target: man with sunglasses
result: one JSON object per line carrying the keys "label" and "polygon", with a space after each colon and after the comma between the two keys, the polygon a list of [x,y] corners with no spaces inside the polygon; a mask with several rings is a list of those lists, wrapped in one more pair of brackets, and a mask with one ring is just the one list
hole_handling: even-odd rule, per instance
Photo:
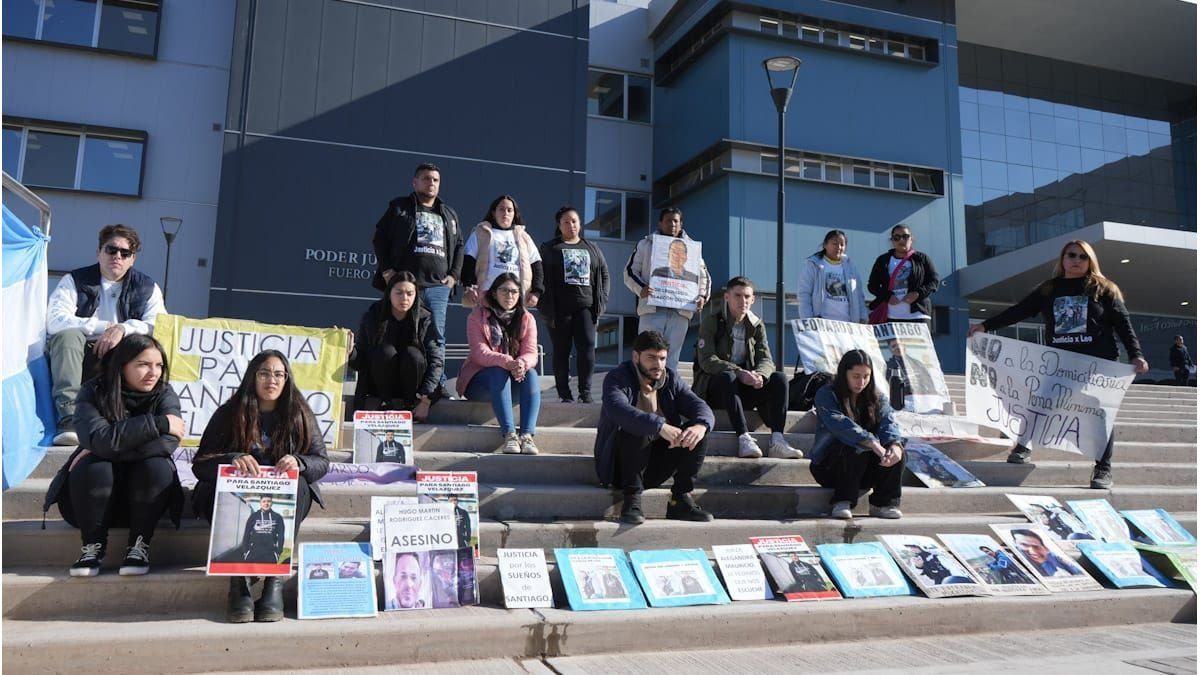
{"label": "man with sunglasses", "polygon": [[116,223],[100,229],[95,264],[73,270],[62,278],[50,296],[47,317],[47,349],[58,421],[54,445],[74,446],[79,442],[73,424],[75,402],[82,380],[91,376],[100,358],[130,333],[151,334],[156,316],[165,311],[162,292],[151,277],[133,268],[140,246],[140,239],[134,228]]}

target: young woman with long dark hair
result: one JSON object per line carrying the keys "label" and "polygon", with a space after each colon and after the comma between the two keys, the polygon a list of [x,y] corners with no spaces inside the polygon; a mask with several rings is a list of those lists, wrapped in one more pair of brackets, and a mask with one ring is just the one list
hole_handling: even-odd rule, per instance
{"label": "young woman with long dark hair", "polygon": [[802,264],[799,280],[797,298],[800,318],[820,318],[857,323],[866,323],[868,319],[861,278],[854,264],[846,254],[847,238],[845,231],[834,229],[826,233],[821,248],[806,259]]}
{"label": "young woman with long dark hair", "polygon": [[[459,395],[471,400],[489,400],[500,426],[503,437],[503,452],[511,454],[539,454],[533,439],[540,407],[540,389],[536,367],[538,362],[536,322],[523,305],[518,277],[506,272],[497,277],[479,304],[468,317],[467,334],[470,352],[459,373],[456,386]],[[514,424],[512,388],[517,388],[521,412],[520,436]]]}
{"label": "young woman with long dark hair", "polygon": [[522,293],[523,305],[535,308],[544,292],[543,266],[540,251],[528,233],[515,198],[506,194],[496,197],[491,203],[483,221],[477,224],[464,245],[463,268],[464,306],[475,308],[483,289],[488,289],[498,275],[508,272],[517,276]]}
{"label": "young woman with long dark hair", "polygon": [[172,520],[178,528],[182,504],[182,492],[171,455],[185,432],[178,398],[168,383],[168,367],[164,349],[153,337],[132,333],[103,355],[99,365],[100,374],[82,386],[75,403],[74,428],[80,443],[49,486],[44,509],[57,502],[63,520],[81,529],[82,553],[70,570],[70,576],[88,577],[98,574],[105,557],[109,527],[128,527],[128,549],[119,571],[121,575],[145,575],[149,570],[149,546],[159,519],[170,508]]}
{"label": "young woman with long dark hair", "polygon": [[855,349],[845,353],[840,361],[833,381],[820,389],[815,398],[817,426],[813,447],[809,454],[811,472],[821,486],[833,489],[831,514],[833,518],[850,519],[861,489],[870,489],[870,516],[891,519],[900,518],[901,484],[905,462],[904,441],[888,400],[877,391],[870,356],[864,351]]}
{"label": "young woman with long dark hair", "polygon": [[[193,471],[198,481],[193,494],[193,506],[197,514],[211,523],[219,465],[229,464],[248,474],[257,475],[261,467],[273,467],[280,470],[299,469],[301,478],[297,487],[295,517],[296,535],[314,500],[321,504],[320,493],[314,484],[327,472],[329,464],[324,441],[312,411],[297,387],[287,357],[277,350],[264,350],[251,360],[237,390],[213,414],[204,432],[193,462]],[[228,598],[227,617],[231,622],[278,621],[283,616],[282,577],[265,577],[261,598],[255,604],[251,592],[251,580],[246,577],[232,577]]]}

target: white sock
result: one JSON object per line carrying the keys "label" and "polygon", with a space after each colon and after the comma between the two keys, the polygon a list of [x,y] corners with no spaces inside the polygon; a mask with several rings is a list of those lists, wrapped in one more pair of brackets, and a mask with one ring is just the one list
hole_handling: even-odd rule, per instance
{"label": "white sock", "polygon": [[781,445],[786,445],[786,441],[782,432],[771,432],[771,444],[774,445],[783,444]]}

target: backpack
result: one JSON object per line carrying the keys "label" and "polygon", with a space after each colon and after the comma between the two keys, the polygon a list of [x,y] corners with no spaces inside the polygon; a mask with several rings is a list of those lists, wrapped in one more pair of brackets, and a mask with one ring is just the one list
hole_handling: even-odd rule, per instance
{"label": "backpack", "polygon": [[796,411],[808,411],[814,407],[814,399],[820,388],[831,382],[832,378],[829,374],[824,372],[806,373],[799,369],[799,359],[797,363],[796,373],[789,384],[789,402],[788,409]]}

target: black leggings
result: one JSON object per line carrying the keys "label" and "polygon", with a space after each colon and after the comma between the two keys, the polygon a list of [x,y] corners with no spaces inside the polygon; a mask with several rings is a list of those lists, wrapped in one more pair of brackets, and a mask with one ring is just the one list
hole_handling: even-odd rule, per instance
{"label": "black leggings", "polygon": [[69,473],[68,487],[75,518],[84,544],[107,543],[109,525],[116,510],[126,510],[129,526],[129,541],[131,546],[140,535],[147,543],[153,538],[156,525],[167,508],[171,489],[175,479],[174,462],[168,457],[153,457],[138,461],[117,463],[101,459],[90,453],[81,459]]}
{"label": "black leggings", "polygon": [[810,464],[810,471],[820,486],[834,489],[830,502],[848,501],[852,509],[857,503],[860,491],[871,489],[869,503],[874,506],[900,506],[902,480],[907,454],[903,455],[901,461],[890,467],[881,467],[878,455],[869,450],[861,452],[847,445],[838,443],[833,446],[819,464]]}
{"label": "black leggings", "polygon": [[782,372],[776,371],[765,379],[764,386],[758,390],[739,382],[734,371],[726,371],[712,376],[709,382],[706,399],[714,408],[726,410],[736,433],[741,434],[747,433],[747,424],[745,418],[745,409],[757,409],[765,423],[772,432],[782,432],[785,427],[789,396],[787,378]]}
{"label": "black leggings", "polygon": [[374,394],[384,399],[400,399],[410,402],[416,399],[417,391],[425,375],[427,363],[423,350],[412,344],[401,350],[390,344],[380,344],[372,349],[369,358],[369,366],[376,390]]}
{"label": "black leggings", "polygon": [[596,324],[591,309],[585,308],[568,315],[558,315],[555,319],[551,334],[553,354],[553,367],[557,392],[561,398],[567,399],[572,398],[569,382],[569,368],[572,345],[575,349],[577,368],[579,394],[590,393],[590,385],[595,363]]}

